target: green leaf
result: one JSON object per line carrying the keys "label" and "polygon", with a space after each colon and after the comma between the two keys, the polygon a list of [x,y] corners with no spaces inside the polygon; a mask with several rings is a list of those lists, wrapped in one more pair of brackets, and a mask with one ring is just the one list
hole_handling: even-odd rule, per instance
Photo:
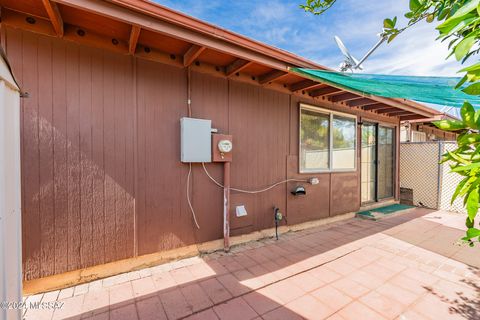
{"label": "green leaf", "polygon": [[[468,19],[477,18],[477,16],[473,14],[470,14],[465,17],[461,17],[455,18],[454,19],[450,18],[448,19],[438,26],[435,28],[438,30],[443,34],[447,34],[447,35],[452,33],[454,29],[457,30],[462,28],[465,27],[466,23]],[[459,23],[462,26],[458,27]]]}
{"label": "green leaf", "polygon": [[474,220],[471,220],[469,216],[468,218],[467,216],[465,224],[467,227],[468,228],[473,228],[474,226]]}
{"label": "green leaf", "polygon": [[468,67],[464,68],[457,72],[460,72],[458,73],[463,72],[470,72],[480,70],[480,62],[479,62],[477,63],[476,63]]}
{"label": "green leaf", "polygon": [[[472,133],[465,136],[460,139],[459,144],[464,145],[468,145],[480,142],[480,135],[476,133]],[[470,157],[471,159],[471,156]]]}
{"label": "green leaf", "polygon": [[447,120],[443,120],[435,121],[432,123],[440,129],[448,131],[454,131],[461,130],[466,128],[466,125],[461,121],[455,120],[451,120],[445,119]]}
{"label": "green leaf", "polygon": [[478,188],[476,188],[470,192],[468,196],[467,203],[467,211],[468,215],[471,220],[474,220],[477,214],[479,205],[479,192]]}
{"label": "green leaf", "polygon": [[471,95],[480,95],[480,83],[475,83],[461,90],[465,93]]}
{"label": "green leaf", "polygon": [[471,164],[471,162],[467,160],[462,158],[461,156],[454,152],[448,151],[447,152],[449,155],[451,157],[456,161],[463,164],[467,165]]}
{"label": "green leaf", "polygon": [[475,110],[473,106],[468,102],[464,102],[464,103],[460,111],[462,120],[463,120],[466,125],[467,126],[472,128],[476,127],[475,120]]}
{"label": "green leaf", "polygon": [[475,228],[469,228],[466,233],[466,237],[462,239],[464,239],[468,240],[473,238],[478,237],[480,236],[480,230]]}
{"label": "green leaf", "polygon": [[448,19],[452,19],[462,17],[466,15],[472,11],[477,9],[478,6],[480,2],[480,0],[471,0],[461,6],[460,9],[457,10],[453,16]]}
{"label": "green leaf", "polygon": [[467,80],[468,78],[466,74],[456,85],[455,88],[456,89],[460,88]]}
{"label": "green leaf", "polygon": [[398,33],[396,33],[391,35],[390,35],[387,42],[388,43],[392,42],[398,35]]}
{"label": "green leaf", "polygon": [[409,7],[412,12],[414,12],[418,10],[421,6],[420,2],[418,1],[420,0],[410,0]]}
{"label": "green leaf", "polygon": [[388,19],[384,19],[384,28],[389,29],[390,29],[394,28],[394,24],[392,20],[387,18]]}
{"label": "green leaf", "polygon": [[451,204],[452,206],[454,202],[462,190],[465,186],[467,182],[470,178],[471,177],[467,177],[463,179],[462,179],[460,183],[457,186],[452,196],[451,200]]}
{"label": "green leaf", "polygon": [[463,166],[459,166],[452,169],[451,171],[454,172],[460,172],[477,168],[480,168],[480,163],[474,163],[472,164]]}
{"label": "green leaf", "polygon": [[470,50],[475,42],[475,36],[468,36],[458,43],[456,47],[455,48],[455,56],[457,60],[458,61],[459,61],[470,52]]}

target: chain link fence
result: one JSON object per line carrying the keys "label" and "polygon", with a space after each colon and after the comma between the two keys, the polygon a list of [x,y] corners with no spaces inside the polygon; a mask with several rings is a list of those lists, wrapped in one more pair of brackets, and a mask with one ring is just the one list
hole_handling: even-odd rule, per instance
{"label": "chain link fence", "polygon": [[451,199],[457,185],[463,177],[450,171],[449,163],[439,164],[441,157],[447,150],[452,152],[456,147],[456,142],[436,141],[429,142],[415,142],[401,143],[400,148],[400,177],[401,201],[407,204],[412,204],[416,206],[423,206],[431,208],[463,213],[466,212],[463,203],[462,199],[457,199],[451,205]]}

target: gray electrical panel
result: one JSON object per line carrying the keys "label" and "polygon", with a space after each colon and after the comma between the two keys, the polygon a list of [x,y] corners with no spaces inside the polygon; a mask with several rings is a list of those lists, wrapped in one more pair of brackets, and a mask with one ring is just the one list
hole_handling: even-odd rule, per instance
{"label": "gray electrical panel", "polygon": [[181,161],[187,163],[211,162],[211,120],[199,119],[185,117],[180,119],[181,127]]}

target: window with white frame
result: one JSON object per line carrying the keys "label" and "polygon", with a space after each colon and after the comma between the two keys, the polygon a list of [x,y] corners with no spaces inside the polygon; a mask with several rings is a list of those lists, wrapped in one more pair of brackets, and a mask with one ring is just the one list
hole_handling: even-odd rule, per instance
{"label": "window with white frame", "polygon": [[305,105],[301,105],[300,112],[300,172],[344,171],[356,170],[356,141],[357,137],[356,122],[356,117],[351,115],[331,111]]}

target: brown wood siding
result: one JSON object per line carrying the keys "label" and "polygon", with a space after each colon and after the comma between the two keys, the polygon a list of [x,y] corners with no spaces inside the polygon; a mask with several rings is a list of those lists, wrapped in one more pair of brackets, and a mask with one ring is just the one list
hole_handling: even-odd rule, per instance
{"label": "brown wood siding", "polygon": [[[7,28],[5,32],[8,56],[24,90],[31,96],[22,100],[22,191],[23,251],[25,279],[33,279],[117,260],[222,238],[222,189],[211,182],[197,163],[192,166],[192,201],[201,229],[196,229],[186,201],[186,180],[188,165],[180,163],[180,118],[187,115],[187,70],[162,64],[85,47],[63,41]],[[372,118],[385,119],[379,116],[316,100],[298,97],[229,79],[191,72],[192,117],[211,119],[218,132],[232,134],[234,142],[232,170],[232,187],[256,190],[286,178],[319,177],[320,184],[307,187],[307,197],[295,197],[289,193],[298,183],[294,182],[281,185],[268,192],[254,195],[231,192],[231,234],[242,234],[274,226],[273,207],[278,206],[292,224],[353,211],[359,209],[359,171],[343,173],[298,174],[298,125],[299,103],[304,102]],[[206,164],[209,171],[219,182],[223,181],[222,164]],[[236,205],[245,205],[249,215],[240,219],[235,216]]]}
{"label": "brown wood siding", "polygon": [[37,278],[133,256],[133,206],[134,202],[133,131],[135,108],[132,98],[132,58],[125,57],[78,46],[74,44],[11,29],[6,29],[7,52],[14,70],[30,97],[22,100],[22,159],[24,272],[26,280]]}

